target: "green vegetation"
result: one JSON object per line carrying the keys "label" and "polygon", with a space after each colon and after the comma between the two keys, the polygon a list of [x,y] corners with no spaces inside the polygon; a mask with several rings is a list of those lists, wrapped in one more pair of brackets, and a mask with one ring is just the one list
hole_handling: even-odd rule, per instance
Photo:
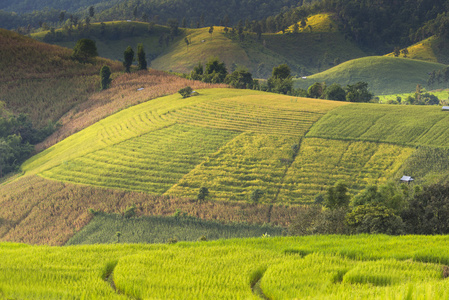
{"label": "green vegetation", "polygon": [[68,241],[66,245],[109,243],[116,243],[115,232],[121,231],[120,243],[167,243],[170,239],[175,238],[179,241],[196,241],[200,239],[211,240],[235,238],[260,237],[264,234],[272,236],[280,236],[286,233],[285,229],[281,227],[276,227],[269,225],[252,225],[245,223],[234,223],[224,224],[217,221],[209,221],[183,215],[178,209],[173,216],[147,216],[127,219],[120,215],[109,215],[101,214],[97,215],[79,232]]}
{"label": "green vegetation", "polygon": [[413,298],[423,296],[433,299],[446,299],[448,295],[447,288],[448,239],[444,236],[410,236],[392,237],[381,235],[359,235],[355,236],[321,236],[286,238],[273,237],[225,240],[210,242],[180,242],[169,245],[102,245],[59,247],[29,246],[22,244],[0,244],[0,253],[3,258],[0,263],[0,277],[2,296],[8,298],[72,298],[121,299],[125,297],[142,298],[149,297],[183,299],[197,298],[258,298],[252,291],[253,286],[258,285],[262,294],[273,299],[313,297],[335,299],[352,299],[359,298],[370,299],[408,297]]}
{"label": "green vegetation", "polygon": [[[302,143],[298,155],[286,173],[283,186],[278,197],[279,202],[295,201],[311,203],[317,195],[321,193],[328,187],[333,186],[335,182],[342,181],[349,185],[350,192],[355,193],[369,185],[383,183],[394,175],[402,164],[413,151],[412,148],[386,144],[361,141],[349,141],[315,138],[306,138]],[[313,136],[314,129],[320,125],[320,120],[312,129],[307,136]]]}
{"label": "green vegetation", "polygon": [[313,126],[306,137],[313,137],[348,140],[355,140],[379,142],[391,143],[399,145],[414,146],[422,146],[447,147],[449,139],[448,129],[449,119],[449,114],[442,112],[440,107],[402,106],[392,106],[372,104],[357,104],[335,109],[331,111],[322,118]]}
{"label": "green vegetation", "polygon": [[58,126],[55,124],[50,123],[44,128],[39,130],[34,128],[29,118],[24,113],[17,116],[12,114],[4,108],[4,103],[0,101],[0,179],[6,174],[12,171],[16,171],[19,167],[21,163],[31,156],[30,155],[34,149],[32,145],[40,142],[49,135],[55,131]]}
{"label": "green vegetation", "polygon": [[87,101],[89,97],[97,91],[100,82],[99,71],[103,65],[109,66],[112,72],[116,72],[122,68],[119,63],[97,57],[91,63],[82,63],[71,59],[71,50],[38,42],[30,38],[8,31],[0,29],[0,51],[2,58],[0,62],[0,99],[5,103],[8,110],[17,115],[21,113],[27,114],[35,127],[39,129],[46,127],[50,123],[54,124],[69,110],[77,105],[81,105]]}
{"label": "green vegetation", "polygon": [[[207,187],[211,201],[222,200],[251,201],[251,194],[256,188],[264,192],[261,203],[309,203],[326,188],[341,180],[348,184],[350,194],[354,194],[369,185],[383,183],[395,176],[404,161],[412,154],[414,146],[447,147],[448,115],[434,107],[390,106],[367,104],[347,105],[341,102],[295,98],[246,90],[217,89],[213,90],[202,90],[198,96],[183,99],[177,94],[155,100],[130,108],[105,119],[68,139],[46,152],[41,153],[25,163],[22,169],[29,174],[37,174],[55,180],[128,190],[144,191],[156,194],[196,198],[200,187]],[[301,145],[294,156],[292,145]]]}
{"label": "green vegetation", "polygon": [[[294,80],[295,87],[299,87],[305,89],[316,82],[326,82],[327,85],[334,83],[344,86],[355,83],[360,81],[368,83],[370,91],[376,95],[411,92],[415,90],[417,83],[426,88],[429,75],[431,71],[444,69],[447,66],[440,64],[409,59],[389,57],[381,57],[375,56],[373,57],[368,57],[352,60],[341,64],[326,71],[310,76],[305,79],[298,79]],[[440,84],[442,88],[446,84]],[[437,84],[434,88],[439,86]]]}
{"label": "green vegetation", "polygon": [[[73,29],[69,34],[67,29],[56,29],[53,35],[50,30],[31,34],[33,38],[66,47],[73,48],[77,39],[87,37],[95,40],[100,56],[123,61],[123,50],[129,45],[135,50],[140,42],[147,49],[146,56],[150,61],[153,68],[184,73],[189,73],[200,61],[205,65],[209,58],[215,56],[225,63],[230,73],[234,71],[239,67],[246,67],[255,77],[266,78],[270,76],[273,67],[287,62],[292,69],[293,74],[308,74],[326,69],[334,65],[335,63],[365,56],[365,52],[361,51],[353,42],[346,40],[340,32],[328,28],[323,25],[323,31],[305,32],[298,34],[288,34],[266,33],[259,39],[255,33],[245,32],[245,39],[241,41],[236,33],[227,32],[223,26],[215,26],[213,36],[209,32],[209,27],[193,29],[179,29],[181,35],[170,37],[170,28],[143,22],[133,22],[116,21],[112,22],[91,23],[88,30]],[[325,18],[316,18],[318,23],[328,24],[329,16]]]}
{"label": "green vegetation", "polygon": [[42,176],[56,180],[88,184],[105,187],[143,191],[155,194],[162,194],[211,154],[238,134],[234,132],[183,125],[172,125],[132,139],[114,145],[65,162],[58,166],[42,172]]}
{"label": "green vegetation", "polygon": [[[110,214],[115,213],[122,213],[134,211],[135,217],[146,216],[186,216],[207,220],[214,220],[225,223],[275,224],[285,227],[298,213],[308,208],[301,206],[268,206],[261,204],[251,204],[244,202],[235,202],[213,201],[208,197],[204,200],[149,195],[148,193],[108,189],[48,180],[38,176],[25,176],[0,186],[0,203],[2,208],[0,212],[0,237],[2,241],[22,242],[34,244],[63,245],[73,236],[91,221],[95,214],[102,212]],[[126,239],[133,235],[124,231],[122,238]],[[134,221],[134,217],[126,220]]]}
{"label": "green vegetation", "polygon": [[406,174],[413,177],[416,181],[417,184],[429,184],[439,182],[445,182],[449,180],[449,149],[443,148],[419,147],[404,163],[396,174]]}
{"label": "green vegetation", "polygon": [[[385,103],[390,104],[388,103],[397,104],[408,104],[407,101],[408,97],[416,98],[416,92],[412,92],[414,93],[397,93],[388,95],[384,95],[378,96],[379,100],[379,103]],[[449,90],[447,89],[435,90],[428,91],[422,88],[421,93],[424,94],[428,94],[436,96],[439,99],[441,103],[449,103]]]}

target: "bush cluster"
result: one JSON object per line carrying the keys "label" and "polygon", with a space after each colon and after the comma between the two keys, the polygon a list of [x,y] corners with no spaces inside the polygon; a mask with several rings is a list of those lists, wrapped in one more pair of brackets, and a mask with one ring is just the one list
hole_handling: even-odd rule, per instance
{"label": "bush cluster", "polygon": [[324,196],[318,197],[323,201],[323,205],[317,204],[313,205],[307,210],[300,213],[289,228],[291,234],[296,235],[321,234],[357,234],[361,233],[398,235],[403,234],[449,234],[449,183],[440,183],[422,187],[418,186],[399,185],[392,182],[379,186],[370,186],[354,197],[349,201],[346,184],[340,182],[329,189]]}

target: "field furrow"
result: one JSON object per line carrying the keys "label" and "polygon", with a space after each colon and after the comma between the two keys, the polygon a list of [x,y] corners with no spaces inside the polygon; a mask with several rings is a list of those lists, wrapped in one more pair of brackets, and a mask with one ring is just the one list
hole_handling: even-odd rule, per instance
{"label": "field furrow", "polygon": [[218,100],[211,102],[202,103],[196,106],[189,107],[173,112],[174,117],[179,121],[200,126],[215,128],[219,128],[242,131],[248,131],[271,134],[285,134],[299,137],[305,133],[310,127],[322,114],[313,112],[289,110],[282,110],[275,107],[271,107],[252,105],[247,105],[241,102],[225,99],[227,100]]}
{"label": "field furrow", "polygon": [[325,192],[328,187],[333,185],[338,181],[344,181],[349,187],[351,192],[355,193],[368,185],[383,183],[394,175],[403,163],[413,152],[414,148],[379,143],[342,141],[311,138],[307,138],[303,141],[299,154],[288,171],[279,196],[279,202],[294,203],[311,203],[318,194]]}
{"label": "field furrow", "polygon": [[45,178],[112,188],[142,191],[160,194],[168,189],[209,155],[215,152],[223,145],[236,136],[236,132],[196,127],[185,125],[175,125],[111,146],[65,162],[58,166],[42,173]]}
{"label": "field furrow", "polygon": [[206,186],[209,190],[211,199],[218,200],[226,200],[249,201],[251,193],[256,189],[261,189],[264,193],[261,201],[270,203],[274,198],[279,186],[288,163],[292,156],[291,146],[298,143],[299,139],[289,136],[280,136],[252,133],[244,133],[230,142],[207,160],[181,179],[177,184],[167,191],[167,195],[195,197],[200,186]]}

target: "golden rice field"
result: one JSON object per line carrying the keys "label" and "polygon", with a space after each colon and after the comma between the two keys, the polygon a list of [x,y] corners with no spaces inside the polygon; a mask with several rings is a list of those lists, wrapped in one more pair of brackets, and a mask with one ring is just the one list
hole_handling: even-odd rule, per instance
{"label": "golden rice field", "polygon": [[[115,189],[146,192],[151,194],[195,198],[201,186],[209,188],[209,200],[249,201],[251,193],[257,188],[264,192],[259,202],[273,204],[309,204],[319,194],[338,181],[346,181],[353,195],[368,185],[381,184],[394,177],[418,145],[449,146],[449,138],[445,134],[449,127],[449,116],[435,107],[398,107],[364,104],[350,104],[342,102],[299,98],[247,90],[223,89],[198,90],[200,95],[184,99],[178,94],[154,99],[118,112],[75,134],[26,162],[22,169],[28,174],[36,174],[53,180]],[[294,154],[295,146],[299,151]]]}
{"label": "golden rice field", "polygon": [[402,236],[396,237],[377,235],[335,236],[282,237],[262,237],[247,239],[222,240],[210,242],[180,242],[176,244],[134,244],[55,247],[5,243],[0,243],[0,297],[4,299],[225,299],[433,299],[445,299],[449,296],[448,275],[448,236]]}

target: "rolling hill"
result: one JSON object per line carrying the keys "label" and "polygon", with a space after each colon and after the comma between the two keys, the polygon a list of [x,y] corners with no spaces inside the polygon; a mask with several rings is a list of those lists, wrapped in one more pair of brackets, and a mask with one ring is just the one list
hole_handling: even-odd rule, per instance
{"label": "rolling hill", "polygon": [[[423,60],[423,61],[436,62],[444,64],[449,64],[449,54],[445,49],[445,44],[442,39],[435,36],[433,36],[417,43],[406,48],[408,51],[407,57],[412,59]],[[394,57],[394,53],[390,53],[385,56]]]}
{"label": "rolling hill", "polygon": [[[449,144],[447,132],[449,117],[437,107],[393,106],[374,104],[351,104],[343,102],[298,98],[247,90],[219,89],[199,90],[200,95],[184,99],[178,94],[155,99],[118,112],[73,135],[30,159],[23,166],[24,176],[0,187],[0,203],[9,209],[0,213],[3,240],[58,244],[64,243],[92,219],[86,209],[90,208],[110,213],[122,212],[134,202],[139,215],[171,215],[179,209],[189,215],[202,218],[257,223],[288,224],[304,204],[313,203],[315,197],[338,181],[347,182],[352,195],[369,185],[384,183],[388,180],[401,178],[403,170],[410,170],[418,182],[442,180],[448,176],[443,159],[433,159],[442,168],[429,168],[425,164],[432,152],[442,158]],[[210,194],[203,204],[195,199],[201,186],[208,187]],[[259,204],[249,204],[250,195],[257,188],[264,192]],[[29,227],[42,229],[37,234]],[[21,205],[17,206],[16,199],[23,199]]]}
{"label": "rolling hill", "polygon": [[[419,84],[423,87],[427,87],[427,81],[429,77],[429,73],[435,70],[440,70],[446,67],[442,64],[403,58],[372,56],[352,60],[341,64],[323,72],[315,74],[304,79],[295,79],[294,86],[306,89],[315,82],[324,82],[328,85],[335,83],[345,86],[351,84],[361,81],[369,83],[369,90],[376,95],[402,93],[410,92],[416,90],[416,85]],[[433,85],[432,88],[445,87],[447,84]]]}
{"label": "rolling hill", "polygon": [[0,29],[0,100],[5,102],[8,109],[15,113],[25,113],[29,115],[34,124],[40,127],[47,125],[48,121],[57,122],[67,111],[76,106],[86,102],[90,95],[94,94],[99,88],[99,71],[102,65],[109,65],[114,73],[122,69],[121,64],[102,58],[98,58],[92,63],[80,63],[70,58],[72,51],[68,49],[43,43],[7,30]]}
{"label": "rolling hill", "polygon": [[[130,74],[123,74],[123,67],[121,63],[100,57],[89,63],[79,63],[71,58],[72,50],[63,47],[46,44],[10,31],[0,29],[0,54],[2,58],[0,62],[0,98],[6,105],[7,109],[16,114],[23,113],[28,114],[33,123],[38,127],[46,126],[49,121],[54,123],[58,122],[61,126],[54,134],[36,147],[38,151],[46,148],[105,117],[128,106],[143,102],[156,97],[173,93],[190,84],[194,88],[218,87],[222,85],[213,85],[200,82],[194,82],[156,70]],[[108,90],[100,91],[100,81],[99,70],[104,65],[109,65],[113,72],[112,76],[113,80],[111,86]],[[145,88],[137,93],[138,88]]]}
{"label": "rolling hill", "polygon": [[[209,27],[194,29],[182,29],[180,35],[167,41],[169,34],[169,27],[155,25],[148,31],[148,23],[140,22],[105,22],[104,29],[101,34],[102,25],[95,23],[91,24],[88,30],[80,32],[74,29],[68,37],[67,30],[61,29],[55,30],[55,37],[44,31],[32,35],[33,38],[66,47],[73,47],[78,39],[82,37],[87,37],[95,39],[100,56],[123,61],[123,51],[130,44],[135,50],[138,43],[143,43],[146,50],[147,57],[151,62],[151,67],[163,70],[185,73],[189,73],[198,62],[205,64],[210,57],[215,56],[224,61],[229,71],[233,71],[238,66],[247,68],[255,77],[268,78],[271,74],[273,67],[283,63],[288,63],[291,67],[294,74],[308,74],[329,68],[337,61],[345,61],[367,55],[353,43],[345,39],[344,35],[340,33],[328,14],[321,14],[310,18],[315,29],[296,33],[285,33],[263,34],[259,40],[256,34],[247,32],[244,39],[240,40],[237,34],[225,33],[223,27],[215,25],[213,33],[209,35]],[[188,47],[185,41],[186,37],[189,42]]]}

